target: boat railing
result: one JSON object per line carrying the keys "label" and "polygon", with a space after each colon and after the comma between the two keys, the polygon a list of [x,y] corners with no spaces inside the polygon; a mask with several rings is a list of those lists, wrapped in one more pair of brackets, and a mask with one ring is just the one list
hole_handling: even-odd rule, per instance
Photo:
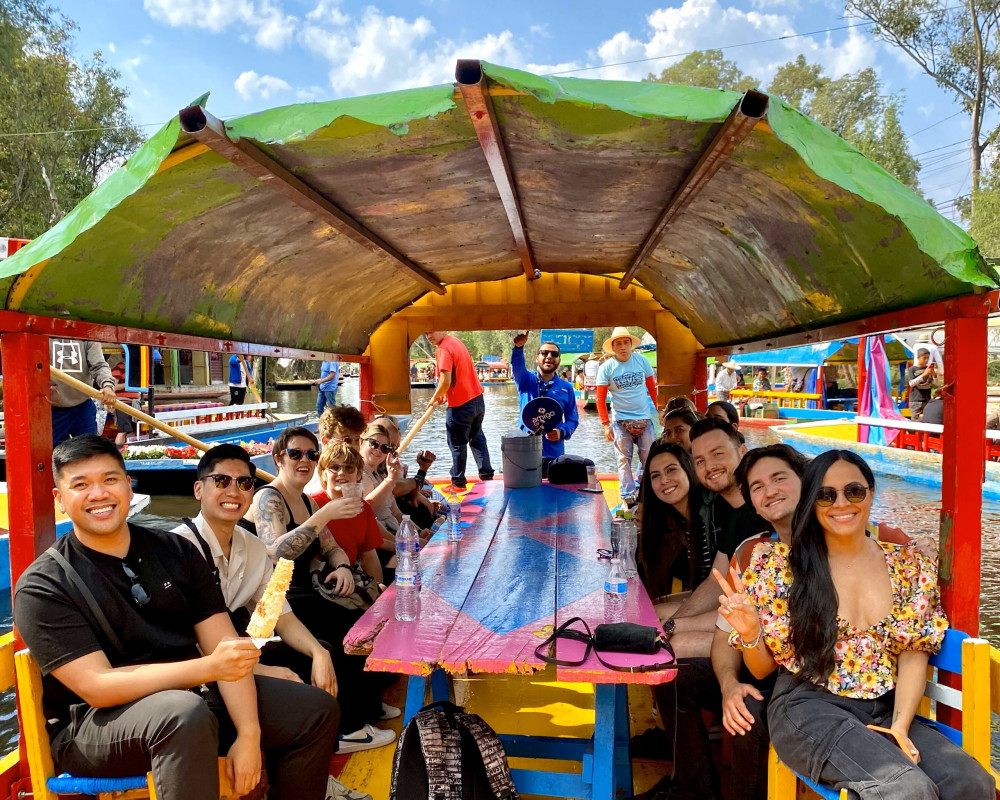
{"label": "boat railing", "polygon": [[219,406],[215,407],[172,411],[160,413],[156,413],[156,419],[170,423],[175,427],[181,427],[185,425],[204,424],[238,419],[242,419],[260,416],[268,410],[276,408],[276,403],[255,403],[251,404]]}
{"label": "boat railing", "polygon": [[808,402],[819,403],[822,399],[822,395],[815,393],[811,393],[776,391],[755,391],[748,389],[735,389],[730,391],[730,397],[738,400],[740,405],[748,403],[759,402],[773,403],[783,408],[809,408]]}
{"label": "boat railing", "polygon": [[[888,446],[901,449],[940,454],[942,451],[943,425],[907,420],[894,420],[859,416],[853,420],[859,425],[895,429],[901,431]],[[1000,462],[1000,430],[985,430],[985,460]]]}

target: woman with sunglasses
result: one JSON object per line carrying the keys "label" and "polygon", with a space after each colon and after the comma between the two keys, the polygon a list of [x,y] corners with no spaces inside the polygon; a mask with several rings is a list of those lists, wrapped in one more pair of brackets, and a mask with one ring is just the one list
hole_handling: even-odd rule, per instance
{"label": "woman with sunglasses", "polygon": [[395,708],[386,713],[381,701],[382,680],[364,671],[364,657],[344,654],[343,637],[360,615],[329,602],[314,589],[311,576],[313,559],[324,561],[330,570],[325,582],[338,593],[353,591],[352,563],[326,527],[331,520],[356,518],[364,510],[361,498],[337,498],[320,508],[303,490],[315,472],[320,453],[317,437],[307,428],[293,427],[285,430],[275,439],[272,452],[277,469],[276,480],[258,490],[242,524],[262,539],[272,559],[287,558],[295,563],[287,600],[295,614],[316,638],[332,644],[335,669],[340,689],[338,697],[341,707],[341,731],[349,731],[339,737],[339,753],[382,746],[394,741],[395,733],[376,728],[370,724],[392,716]]}
{"label": "woman with sunglasses", "polygon": [[[396,483],[403,475],[402,465],[395,453],[395,449],[390,443],[391,439],[389,431],[385,425],[379,422],[373,422],[368,425],[362,434],[361,447],[361,454],[363,462],[362,483],[365,500],[370,504],[378,521],[387,534],[386,541],[391,540],[393,553],[395,548],[394,539],[390,537],[397,529],[403,517],[395,502],[394,492]],[[379,474],[379,468],[384,464],[387,472],[384,477]]]}
{"label": "woman with sunglasses", "polygon": [[[327,528],[346,553],[351,563],[359,562],[362,569],[379,583],[383,582],[382,566],[376,552],[382,541],[377,521],[370,505],[363,501],[363,510],[357,517],[350,519],[336,519],[327,523]],[[343,496],[344,486],[356,485],[361,481],[363,464],[360,454],[352,446],[339,442],[331,442],[322,451],[319,461],[319,476],[324,489],[310,496],[322,507]]]}
{"label": "woman with sunglasses", "polygon": [[913,718],[925,688],[929,654],[939,651],[948,623],[940,604],[935,562],[911,546],[881,542],[869,536],[866,529],[873,501],[874,477],[865,461],[850,451],[828,451],[812,461],[803,475],[800,500],[793,515],[791,544],[756,549],[742,578],[732,569],[729,581],[714,573],[724,591],[719,610],[732,626],[731,645],[742,649],[746,666],[759,678],[780,669],[767,714],[771,737],[778,756],[795,771],[837,789],[845,788],[863,798],[922,800],[993,800],[994,780],[974,759],[935,730]]}

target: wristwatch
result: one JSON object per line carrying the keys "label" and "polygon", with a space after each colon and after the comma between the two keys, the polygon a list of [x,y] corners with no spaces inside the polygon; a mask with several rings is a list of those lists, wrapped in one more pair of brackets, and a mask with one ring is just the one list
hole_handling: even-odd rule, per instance
{"label": "wristwatch", "polygon": [[676,624],[674,619],[670,618],[663,623],[662,628],[665,635],[669,638],[674,634]]}

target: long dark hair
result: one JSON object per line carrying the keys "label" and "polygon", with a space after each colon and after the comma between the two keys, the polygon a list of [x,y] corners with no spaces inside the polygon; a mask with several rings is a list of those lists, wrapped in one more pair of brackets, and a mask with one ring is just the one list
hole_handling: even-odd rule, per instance
{"label": "long dark hair", "polygon": [[[652,589],[654,594],[666,594],[648,584],[657,584],[667,573],[677,557],[684,550],[688,550],[692,571],[692,579],[697,558],[696,551],[697,538],[693,532],[702,530],[699,512],[702,502],[702,491],[691,456],[681,445],[659,442],[652,445],[646,460],[642,480],[641,495],[642,501],[641,534],[638,550],[638,561],[647,582],[647,589]],[[689,482],[688,502],[691,519],[689,536],[689,523],[679,511],[659,498],[652,489],[649,467],[653,458],[661,454],[669,454],[674,456],[686,474]]]}
{"label": "long dark hair", "polygon": [[800,669],[800,679],[826,682],[835,665],[835,647],[837,640],[837,615],[839,599],[830,573],[825,535],[814,510],[817,495],[831,466],[838,461],[845,461],[857,467],[870,490],[874,491],[875,483],[871,469],[861,457],[848,450],[832,450],[823,453],[812,460],[803,473],[800,500],[793,515],[790,560],[793,581],[789,597],[790,621],[790,637]]}

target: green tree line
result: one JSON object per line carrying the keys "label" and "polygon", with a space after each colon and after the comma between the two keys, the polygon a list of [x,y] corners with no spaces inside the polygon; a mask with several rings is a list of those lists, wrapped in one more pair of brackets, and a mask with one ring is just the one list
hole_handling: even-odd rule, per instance
{"label": "green tree line", "polygon": [[0,0],[0,201],[0,236],[35,238],[57,222],[127,158],[142,142],[141,134],[124,106],[128,95],[118,71],[106,63],[99,51],[81,61],[74,51],[75,24],[50,7],[32,0]]}

